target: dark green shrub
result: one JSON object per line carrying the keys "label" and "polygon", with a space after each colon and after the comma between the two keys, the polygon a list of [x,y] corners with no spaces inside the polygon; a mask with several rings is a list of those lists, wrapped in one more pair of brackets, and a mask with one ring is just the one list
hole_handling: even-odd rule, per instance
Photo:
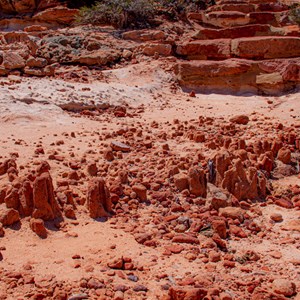
{"label": "dark green shrub", "polygon": [[158,0],[157,3],[161,5],[163,8],[168,9],[172,9],[178,13],[186,12],[191,11],[196,11],[205,9],[210,5],[215,4],[215,0]]}
{"label": "dark green shrub", "polygon": [[300,25],[300,6],[299,4],[296,4],[292,5],[290,9],[290,13],[289,16],[292,21],[299,25]]}
{"label": "dark green shrub", "polygon": [[117,28],[142,27],[147,27],[150,20],[154,17],[155,13],[155,8],[152,2],[147,0],[103,0],[98,2],[90,7],[82,7],[79,14],[78,23],[85,24],[103,25],[107,24],[111,25]]}
{"label": "dark green shrub", "polygon": [[138,28],[149,27],[152,23],[155,16],[160,15],[168,16],[171,20],[184,19],[185,14],[191,11],[197,11],[205,9],[210,5],[215,4],[215,0],[100,0],[93,5],[81,7],[78,19],[78,23],[83,24],[103,25],[108,24],[120,29],[129,28]]}

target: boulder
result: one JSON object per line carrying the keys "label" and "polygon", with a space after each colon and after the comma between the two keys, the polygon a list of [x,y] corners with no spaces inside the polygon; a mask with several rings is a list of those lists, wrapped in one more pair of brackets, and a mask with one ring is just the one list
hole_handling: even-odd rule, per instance
{"label": "boulder", "polygon": [[35,180],[33,184],[33,210],[32,217],[37,219],[48,220],[52,220],[57,217],[61,215],[59,207],[56,199],[55,198],[53,185],[51,176],[47,171],[38,176]]}
{"label": "boulder", "polygon": [[220,208],[220,211],[219,209],[220,216],[231,219],[236,220],[236,219],[242,222],[244,219],[243,210],[241,208],[237,207],[227,207],[225,208]]}
{"label": "boulder", "polygon": [[246,115],[236,115],[238,116],[233,116],[235,117],[230,118],[230,122],[234,123],[239,124],[245,125],[248,124],[249,120],[249,117]]}
{"label": "boulder", "polygon": [[17,53],[15,52],[4,52],[3,59],[3,66],[8,70],[20,69],[24,68],[26,64],[24,58]]}
{"label": "boulder", "polygon": [[291,162],[291,151],[289,149],[285,148],[281,148],[278,152],[277,159],[284,163],[285,164],[290,164]]}
{"label": "boulder", "polygon": [[73,63],[77,63],[90,66],[96,65],[103,66],[101,65],[106,65],[113,62],[117,60],[121,57],[121,52],[111,49],[103,49],[95,51],[84,53],[85,52],[82,53],[77,57],[72,58]]}
{"label": "boulder", "polygon": [[215,40],[208,40],[194,41],[178,45],[176,50],[176,54],[187,57],[189,59],[201,59],[205,60],[210,59],[223,59],[230,58],[230,51],[231,39],[217,39]]}
{"label": "boulder", "polygon": [[1,222],[3,226],[9,226],[20,221],[20,216],[18,211],[14,209],[10,208],[8,208],[4,205],[1,205],[0,208],[0,224]]}
{"label": "boulder", "polygon": [[161,40],[165,39],[166,36],[164,32],[159,30],[136,30],[132,31],[128,31],[123,33],[122,38],[128,40],[132,40],[137,42],[141,42],[157,40]]}
{"label": "boulder", "polygon": [[233,39],[245,37],[261,36],[272,35],[284,35],[284,30],[280,31],[280,30],[269,25],[252,24],[254,25],[237,26],[237,27],[217,29],[205,28],[199,30],[193,37],[195,39],[219,39],[223,38],[228,39]]}
{"label": "boulder", "polygon": [[139,200],[140,199],[142,201],[146,201],[147,199],[147,188],[142,184],[135,184],[132,188],[132,189],[136,194]]}
{"label": "boulder", "polygon": [[186,174],[178,173],[180,174],[175,174],[174,177],[174,183],[176,187],[180,192],[186,189],[188,189],[189,184],[188,183],[188,176]]}
{"label": "boulder", "polygon": [[26,66],[33,68],[42,68],[46,66],[47,64],[47,60],[43,58],[38,58],[30,57],[26,62]]}
{"label": "boulder", "polygon": [[104,180],[101,178],[95,178],[90,181],[88,188],[87,201],[87,207],[91,218],[108,217],[111,215],[112,211],[112,205],[109,191],[106,185]]}
{"label": "boulder", "polygon": [[40,238],[46,238],[47,236],[47,231],[45,227],[44,222],[42,219],[33,219],[33,217],[30,221],[30,226],[31,230],[37,234]]}
{"label": "boulder", "polygon": [[296,284],[287,279],[275,279],[272,284],[273,290],[275,293],[283,295],[287,297],[290,297],[296,294]]}
{"label": "boulder", "polygon": [[262,59],[283,58],[296,57],[300,56],[300,37],[251,37],[249,38],[242,38],[236,39],[232,41],[231,48],[232,54],[237,57],[251,59]]}
{"label": "boulder", "polygon": [[203,22],[212,25],[216,27],[223,27],[227,28],[228,27],[232,27],[246,25],[250,23],[250,16],[247,14],[241,12],[235,11],[218,11],[214,12],[211,12],[205,15]]}
{"label": "boulder", "polygon": [[220,186],[224,177],[225,172],[227,171],[232,164],[231,160],[231,156],[229,152],[225,150],[218,151],[214,158],[215,163],[216,173],[215,184],[218,186]]}
{"label": "boulder", "polygon": [[217,233],[222,239],[226,239],[227,235],[227,233],[226,222],[223,220],[219,220],[217,219],[212,221],[212,227],[215,233]]}
{"label": "boulder", "polygon": [[33,188],[31,182],[26,178],[22,181],[21,186],[18,192],[19,196],[19,211],[22,217],[23,216],[29,216],[32,214],[33,210]]}
{"label": "boulder", "polygon": [[75,19],[78,13],[78,9],[69,9],[63,6],[58,6],[56,7],[50,8],[45,10],[38,13],[33,16],[33,20],[36,20],[41,22],[50,23],[56,23],[66,25],[70,25]]}
{"label": "boulder", "polygon": [[257,7],[253,4],[249,3],[239,3],[237,4],[233,3],[229,3],[227,4],[223,4],[215,5],[209,8],[208,10],[209,12],[216,11],[233,11],[245,13],[248,14],[246,13],[254,12],[256,8]]}
{"label": "boulder", "polygon": [[235,162],[233,167],[224,173],[224,178],[221,184],[222,188],[226,189],[232,194],[239,200],[248,199],[254,199],[260,197],[266,197],[266,179],[261,172],[259,177],[256,167],[250,167],[246,169],[244,168],[241,160],[237,159]]}
{"label": "boulder", "polygon": [[201,300],[205,298],[207,294],[207,290],[205,289],[200,288],[182,287],[171,287],[169,290],[169,299],[172,300]]}
{"label": "boulder", "polygon": [[248,91],[256,92],[256,84],[255,82],[256,78],[255,74],[257,67],[257,63],[253,61],[232,58],[221,61],[216,61],[196,60],[188,62],[181,62],[175,65],[175,71],[180,85],[190,90],[192,89],[198,92],[207,93],[213,92],[222,93]]}
{"label": "boulder", "polygon": [[148,56],[153,56],[157,54],[161,55],[162,56],[170,56],[172,53],[172,46],[169,44],[164,44],[153,43],[145,45],[145,46],[142,51],[144,52],[142,53]]}
{"label": "boulder", "polygon": [[278,27],[278,18],[277,20],[278,15],[276,13],[270,12],[250,12],[248,15],[250,24],[267,24]]}
{"label": "boulder", "polygon": [[188,173],[188,182],[190,193],[196,196],[206,198],[207,194],[207,180],[206,175],[203,169],[197,168],[198,167],[194,167],[190,169]]}
{"label": "boulder", "polygon": [[131,149],[130,146],[124,143],[117,141],[112,141],[110,147],[115,151],[130,152]]}

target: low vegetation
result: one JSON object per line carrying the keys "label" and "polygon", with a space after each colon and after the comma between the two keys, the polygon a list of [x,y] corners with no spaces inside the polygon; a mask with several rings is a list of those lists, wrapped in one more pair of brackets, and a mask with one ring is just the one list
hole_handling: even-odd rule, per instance
{"label": "low vegetation", "polygon": [[300,25],[300,4],[296,4],[292,5],[292,6],[290,10],[290,18],[291,20],[299,25]]}
{"label": "low vegetation", "polygon": [[108,24],[120,29],[129,28],[142,28],[151,26],[154,17],[158,15],[165,15],[175,20],[183,14],[185,14],[190,11],[196,11],[204,9],[209,5],[214,4],[214,0],[207,1],[203,0],[102,0],[90,5],[81,7],[78,19],[78,23],[83,24],[103,25]]}

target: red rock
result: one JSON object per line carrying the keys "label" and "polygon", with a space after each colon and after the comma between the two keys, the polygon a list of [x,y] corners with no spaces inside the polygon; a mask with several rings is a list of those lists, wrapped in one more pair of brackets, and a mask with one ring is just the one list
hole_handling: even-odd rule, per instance
{"label": "red rock", "polygon": [[37,175],[41,175],[42,173],[49,172],[49,171],[51,168],[48,162],[46,161],[44,161],[40,163],[36,170]]}
{"label": "red rock", "polygon": [[259,3],[257,8],[260,12],[261,11],[278,12],[285,11],[289,9],[288,5],[282,3],[276,2],[278,3]]}
{"label": "red rock", "polygon": [[38,32],[47,31],[48,29],[47,27],[39,25],[30,25],[32,26],[28,26],[24,28],[24,31],[27,32]]}
{"label": "red rock", "polygon": [[9,70],[20,69],[25,67],[25,62],[24,58],[17,53],[15,52],[4,52],[3,59],[3,66],[7,69]]}
{"label": "red rock", "polygon": [[294,206],[292,202],[286,199],[280,198],[282,199],[279,199],[275,200],[275,204],[282,207],[289,209],[293,208]]}
{"label": "red rock", "polygon": [[243,214],[243,210],[241,208],[235,207],[227,207],[223,208],[220,208],[219,212],[221,216],[235,220],[236,219],[243,221],[244,217]]}
{"label": "red rock", "polygon": [[222,292],[219,297],[220,297],[220,300],[233,300],[232,295],[231,297],[228,293]]}
{"label": "red rock", "polygon": [[178,45],[176,52],[178,55],[185,56],[190,59],[221,59],[230,58],[230,47],[231,39],[220,39],[218,40],[208,40],[194,41],[183,44]]}
{"label": "red rock", "polygon": [[188,176],[186,174],[178,173],[180,174],[175,174],[174,177],[174,183],[176,187],[180,192],[184,190],[188,189]]}
{"label": "red rock", "polygon": [[136,240],[139,244],[143,244],[147,241],[151,240],[152,236],[151,234],[147,233],[142,233],[138,234],[134,234],[136,235],[134,236]]}
{"label": "red rock", "polygon": [[130,152],[131,149],[130,146],[127,145],[121,142],[116,141],[112,141],[110,147],[111,145],[111,148],[115,151]]}
{"label": "red rock", "polygon": [[157,40],[161,40],[165,39],[166,35],[163,31],[157,30],[136,30],[132,31],[128,31],[123,33],[122,35],[124,39],[138,41],[136,42],[141,42]]}
{"label": "red rock", "polygon": [[219,208],[230,206],[232,206],[232,202],[230,198],[223,192],[223,190],[216,187],[212,188],[213,187],[210,187],[210,191],[212,199],[211,198],[211,203],[212,207],[216,210],[219,210]]}
{"label": "red rock", "polygon": [[20,221],[20,216],[18,211],[14,209],[10,209],[6,208],[6,206],[1,205],[0,208],[0,222],[1,222],[3,226],[9,226]]}
{"label": "red rock", "polygon": [[144,185],[140,184],[135,184],[132,188],[132,190],[136,193],[138,198],[142,201],[146,201],[147,199],[147,189]]}
{"label": "red rock", "polygon": [[55,198],[52,180],[51,175],[47,172],[43,173],[35,179],[33,186],[33,210],[32,217],[37,219],[48,220],[52,220],[60,215],[60,210],[57,202]]}
{"label": "red rock", "polygon": [[3,226],[2,222],[1,224],[0,222],[0,237],[4,237],[5,233]]}
{"label": "red rock", "polygon": [[47,60],[43,58],[38,58],[30,57],[26,62],[26,66],[36,68],[34,67],[38,68],[42,68],[46,66],[47,64]]}
{"label": "red rock", "polygon": [[234,268],[235,266],[235,262],[233,261],[224,260],[223,266],[226,267],[230,268]]}
{"label": "red rock", "polygon": [[166,249],[172,253],[177,254],[181,253],[184,249],[185,248],[181,245],[178,245],[174,244],[170,246],[166,246]]}
{"label": "red rock", "polygon": [[[274,28],[269,25],[252,24],[250,25],[240,26],[229,28],[216,29],[206,28],[201,29],[198,33],[193,36],[193,38],[198,39],[215,39],[228,38],[233,39],[245,37],[262,36],[266,35],[273,34],[275,35],[275,31],[272,29]],[[284,31],[280,32],[277,32],[278,35],[282,34],[283,36],[284,32]]]}
{"label": "red rock", "polygon": [[241,227],[234,225],[230,225],[229,228],[230,234],[231,234],[238,237],[242,238],[246,238],[247,236],[247,235]]}
{"label": "red rock", "polygon": [[196,94],[194,90],[192,90],[189,95],[191,97],[196,97]]}
{"label": "red rock", "polygon": [[7,192],[6,196],[4,200],[6,204],[7,208],[12,208],[16,210],[19,210],[20,204],[19,193],[17,188],[13,187],[11,187]]}
{"label": "red rock", "polygon": [[212,227],[215,232],[216,233],[223,239],[225,239],[227,236],[226,222],[223,220],[213,220],[212,223]]}
{"label": "red rock", "polygon": [[230,117],[230,122],[238,124],[242,124],[244,125],[248,124],[249,120],[249,117],[246,115],[237,115],[239,116],[235,116],[231,118]]}
{"label": "red rock", "polygon": [[204,20],[204,22],[214,26],[221,27],[226,27],[224,28],[231,27],[240,26],[249,24],[250,20],[249,16],[241,12],[235,11],[217,11],[215,12],[211,12],[205,15],[206,17]]}
{"label": "red rock", "polygon": [[269,24],[275,26],[279,25],[278,24],[277,17],[273,12],[251,12],[249,13],[250,21],[253,24]]}
{"label": "red rock", "polygon": [[103,179],[101,178],[94,178],[89,184],[87,198],[87,206],[89,213],[90,217],[95,218],[103,217],[107,217],[111,215],[112,211],[112,205],[110,197],[109,191]]}
{"label": "red rock", "polygon": [[255,11],[256,7],[254,4],[248,3],[241,3],[237,4],[233,3],[229,3],[227,4],[219,4],[212,6],[207,10],[210,11],[235,11],[245,13],[247,13]]}
{"label": "red rock", "polygon": [[33,217],[30,221],[30,227],[34,233],[35,232],[39,237],[44,238],[48,237],[47,236],[47,231],[45,227],[44,222],[42,219],[33,219]]}
{"label": "red rock", "polygon": [[296,294],[296,285],[292,282],[290,280],[284,279],[275,279],[272,284],[273,289],[275,293],[280,294],[285,296],[290,297]]}
{"label": "red rock", "polygon": [[104,152],[104,158],[108,161],[113,161],[114,159],[114,155],[111,147],[108,147]]}
{"label": "red rock", "polygon": [[76,216],[73,206],[69,204],[70,205],[65,205],[64,208],[64,213],[66,217],[67,218],[72,219],[76,219]]}
{"label": "red rock", "polygon": [[255,73],[257,62],[252,61],[232,58],[233,59],[227,59],[223,61],[209,61],[203,60],[199,61],[186,61],[178,63],[175,67],[175,71],[179,84],[184,87],[195,90],[197,92],[226,92],[233,91],[231,92],[248,91],[252,91],[254,90],[253,86],[256,86],[255,78],[249,74],[253,71]]}
{"label": "red rock", "polygon": [[198,288],[177,287],[176,287],[171,287],[169,291],[169,299],[172,300],[202,300],[207,294],[207,290]]}
{"label": "red rock", "polygon": [[[223,179],[224,179],[224,175],[225,173],[231,165],[231,157],[228,151],[221,150],[223,151],[220,151],[216,154],[214,159],[215,163],[216,173],[215,179],[213,183],[214,183],[218,186],[221,184]],[[221,199],[225,197],[223,196],[222,196]]]}
{"label": "red rock", "polygon": [[88,163],[87,170],[88,174],[91,176],[96,176],[98,171],[98,168],[96,163],[90,163],[89,165]]}
{"label": "red rock", "polygon": [[33,210],[33,189],[31,183],[28,179],[25,179],[22,183],[22,184],[19,190],[19,211],[22,216],[29,216],[32,214]]}
{"label": "red rock", "polygon": [[267,171],[270,174],[274,168],[274,161],[266,155],[263,155],[259,162],[259,164],[258,164],[260,169],[263,170]]}
{"label": "red rock", "polygon": [[38,13],[34,15],[33,20],[35,20],[48,23],[56,23],[68,25],[74,21],[78,13],[78,9],[69,9],[65,7],[61,6],[57,6],[57,7],[50,8]]}
{"label": "red rock", "polygon": [[300,232],[300,220],[292,220],[288,222],[288,223],[284,225],[283,229],[289,231],[296,231]]}
{"label": "red rock", "polygon": [[107,264],[109,268],[116,269],[123,269],[124,263],[124,262],[123,258],[118,258],[114,260],[115,261],[110,262]]}
{"label": "red rock", "polygon": [[213,250],[209,252],[209,261],[212,262],[219,262],[221,260],[221,256],[219,252]]}
{"label": "red rock", "polygon": [[195,244],[199,244],[199,242],[198,238],[195,238],[195,237],[183,234],[178,234],[180,235],[175,235],[172,240],[175,243],[180,243]]}
{"label": "red rock", "polygon": [[278,152],[277,159],[284,163],[285,164],[290,164],[291,162],[291,151],[289,149],[285,148],[281,148]]}
{"label": "red rock", "polygon": [[166,56],[170,56],[172,53],[172,45],[168,44],[164,44],[152,43],[150,44],[146,44],[144,48],[143,49],[143,54],[150,56],[154,56],[157,52],[159,55]]}
{"label": "red rock", "polygon": [[206,175],[203,169],[197,168],[199,167],[194,167],[190,169],[188,173],[188,180],[189,190],[191,194],[201,197],[206,198],[207,194],[207,182]]}
{"label": "red rock", "polygon": [[73,62],[89,66],[97,66],[95,65],[101,66],[106,65],[115,61],[119,59],[121,55],[122,54],[118,51],[113,49],[101,49],[96,51],[88,52],[84,52],[72,59]]}
{"label": "red rock", "polygon": [[295,57],[300,56],[300,38],[296,37],[252,37],[248,38],[242,38],[233,40],[231,48],[233,55],[241,58],[258,59],[284,58]]}
{"label": "red rock", "polygon": [[266,197],[266,180],[265,176],[261,173],[258,175],[257,169],[254,167],[244,168],[242,161],[239,159],[237,159],[234,164],[232,168],[225,172],[223,180],[221,184],[222,188],[226,189],[232,194],[239,200],[248,199],[254,199],[258,197]]}
{"label": "red rock", "polygon": [[283,218],[281,214],[277,213],[273,213],[270,217],[270,219],[274,221],[275,222],[282,222],[283,220]]}

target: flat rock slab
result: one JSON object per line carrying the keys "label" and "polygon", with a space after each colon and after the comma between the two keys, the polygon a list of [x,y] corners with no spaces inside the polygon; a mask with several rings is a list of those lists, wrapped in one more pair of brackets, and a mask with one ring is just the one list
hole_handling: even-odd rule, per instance
{"label": "flat rock slab", "polygon": [[111,145],[111,148],[115,151],[130,152],[131,149],[129,145],[123,143],[118,141],[112,141],[110,147]]}
{"label": "flat rock slab", "polygon": [[250,38],[243,38],[232,40],[231,50],[233,55],[241,58],[254,59],[262,59],[283,58],[287,58],[296,57],[300,56],[300,38],[296,37],[254,37]]}
{"label": "flat rock slab", "polygon": [[195,41],[182,44],[178,45],[177,49],[176,51],[178,55],[186,56],[191,59],[225,59],[230,57],[230,49],[231,39],[216,39],[218,40],[199,41]]}

